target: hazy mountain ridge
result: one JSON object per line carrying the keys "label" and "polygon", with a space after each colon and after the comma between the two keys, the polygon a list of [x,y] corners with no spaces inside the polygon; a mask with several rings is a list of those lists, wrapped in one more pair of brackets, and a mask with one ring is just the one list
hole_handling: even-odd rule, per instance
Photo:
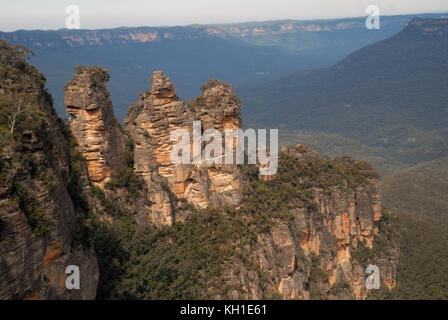
{"label": "hazy mountain ridge", "polygon": [[[11,32],[0,32],[0,37],[14,43],[19,42],[31,48],[40,47],[47,47],[51,48],[64,47],[91,46],[116,45],[120,44],[157,42],[169,40],[195,40],[207,38],[214,39],[218,38],[225,39],[230,37],[237,38],[245,38],[274,35],[315,32],[326,32],[356,29],[365,29],[365,17],[354,18],[319,20],[285,20],[222,24],[197,25],[157,27],[123,27],[108,29],[91,30],[87,29],[73,30],[64,29],[56,30],[19,30]],[[385,16],[382,20],[382,28],[388,29],[402,25],[413,16]],[[426,14],[425,16],[440,16],[444,14]]]}
{"label": "hazy mountain ridge", "polygon": [[[243,85],[252,84],[264,80],[288,74],[296,70],[327,67],[360,48],[386,38],[398,32],[414,16],[382,16],[381,30],[368,30],[365,26],[365,18],[302,21],[288,20],[218,25],[199,25],[176,27],[146,27],[93,30],[66,30],[46,31],[38,30],[7,32],[1,32],[0,37],[14,44],[22,44],[32,49],[36,55],[29,60],[40,69],[47,78],[47,85],[54,96],[56,110],[61,115],[66,114],[63,102],[63,83],[70,81],[73,67],[80,65],[98,64],[109,70],[112,76],[110,84],[111,94],[118,119],[123,121],[128,106],[136,95],[145,90],[146,81],[154,70],[163,70],[175,81],[179,96],[185,99],[193,98],[200,94],[199,88],[201,84],[213,77],[233,83],[238,94],[243,94]],[[444,14],[429,14],[424,16],[440,16]]]}
{"label": "hazy mountain ridge", "polygon": [[242,91],[242,98],[248,107],[244,115],[252,122],[270,126],[279,126],[288,131],[303,131],[337,134],[356,140],[370,147],[381,148],[382,152],[391,155],[399,161],[415,164],[421,161],[428,161],[446,154],[446,140],[444,130],[448,123],[448,76],[448,44],[447,19],[413,19],[400,33],[387,39],[358,50],[330,68],[296,73],[287,77]]}

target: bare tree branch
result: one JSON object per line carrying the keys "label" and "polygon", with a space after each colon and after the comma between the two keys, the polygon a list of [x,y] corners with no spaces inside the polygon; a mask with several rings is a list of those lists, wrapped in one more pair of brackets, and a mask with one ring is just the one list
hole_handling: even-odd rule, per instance
{"label": "bare tree branch", "polygon": [[7,114],[8,122],[8,124],[10,128],[10,133],[13,134],[14,132],[15,125],[17,120],[17,116],[24,112],[26,110],[23,108],[23,104],[24,98],[22,97],[19,102],[19,103],[14,109],[11,113],[12,114]]}

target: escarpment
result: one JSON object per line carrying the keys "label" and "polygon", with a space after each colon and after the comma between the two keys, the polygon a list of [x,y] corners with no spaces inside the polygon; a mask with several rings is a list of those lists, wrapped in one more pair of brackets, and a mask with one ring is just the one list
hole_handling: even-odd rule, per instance
{"label": "escarpment", "polygon": [[[84,216],[82,198],[87,202],[83,195],[86,180],[86,169],[72,157],[68,140],[69,136],[53,108],[51,97],[44,88],[45,80],[37,70],[25,62],[24,52],[1,41],[0,52],[0,67],[5,71],[0,78],[0,96],[2,103],[0,121],[0,129],[3,137],[0,146],[0,299],[95,299],[99,274],[96,254],[92,244],[80,240],[77,236]],[[67,290],[65,283],[67,277],[66,268],[70,265],[79,266],[80,290]],[[5,121],[6,115],[16,115],[14,126]]]}
{"label": "escarpment", "polygon": [[[380,234],[379,225],[382,215],[381,203],[382,199],[381,183],[374,172],[370,170],[366,163],[355,163],[348,159],[327,160],[319,158],[316,152],[300,146],[292,148],[284,148],[281,153],[279,173],[274,180],[254,184],[248,192],[257,194],[259,187],[271,196],[251,195],[245,198],[242,212],[256,212],[254,219],[260,220],[266,219],[267,232],[256,232],[256,242],[244,250],[256,267],[248,268],[246,263],[242,269],[228,273],[229,283],[244,289],[227,292],[226,296],[232,298],[253,299],[277,297],[284,299],[366,299],[369,293],[365,283],[366,279],[365,269],[371,264],[379,267],[382,287],[391,289],[395,287],[399,250],[397,242]],[[258,217],[261,208],[266,208],[268,217]],[[277,202],[281,199],[286,203],[282,205]]]}

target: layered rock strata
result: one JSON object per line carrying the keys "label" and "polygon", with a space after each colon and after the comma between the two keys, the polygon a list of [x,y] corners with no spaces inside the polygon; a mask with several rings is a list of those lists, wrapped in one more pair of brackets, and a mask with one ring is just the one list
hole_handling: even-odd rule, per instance
{"label": "layered rock strata", "polygon": [[[330,299],[366,299],[369,292],[365,285],[366,277],[365,270],[370,263],[379,267],[381,287],[392,289],[396,284],[396,273],[398,264],[399,248],[397,243],[392,242],[382,249],[375,248],[374,239],[379,232],[378,224],[382,216],[381,212],[382,193],[380,180],[371,177],[368,182],[355,187],[342,186],[334,187],[328,192],[315,187],[312,192],[315,209],[310,211],[299,202],[288,204],[289,213],[292,217],[291,223],[279,220],[273,228],[267,233],[258,234],[258,239],[254,248],[242,248],[256,263],[256,272],[245,264],[238,269],[229,272],[227,276],[228,284],[241,288],[230,293],[231,299],[268,299],[275,297],[286,299],[315,299],[324,296]],[[281,154],[294,157],[298,161],[315,161],[320,159],[315,151],[301,148],[284,148]],[[356,253],[365,248],[369,262],[360,259]]]}
{"label": "layered rock strata", "polygon": [[[40,116],[39,120],[29,125],[27,129],[17,133],[22,144],[14,143],[3,145],[0,151],[2,160],[12,165],[10,172],[12,181],[1,179],[0,206],[0,299],[95,299],[98,284],[99,270],[96,255],[92,246],[83,246],[80,242],[74,241],[79,223],[80,215],[76,208],[80,204],[75,202],[67,187],[67,179],[71,175],[70,152],[68,142],[62,133],[63,125],[52,106],[51,98],[42,86],[36,85],[34,89],[27,92],[30,103],[36,108],[34,112]],[[80,290],[68,290],[65,282],[67,277],[66,268],[70,265],[79,266],[80,276]],[[88,186],[85,166],[80,169],[79,183],[83,193]],[[35,83],[39,81],[31,75],[25,74],[26,83]]]}
{"label": "layered rock strata", "polygon": [[[212,128],[224,133],[224,129],[237,129],[241,127],[240,103],[228,84],[213,79],[203,86],[203,95],[194,100],[192,105],[187,105],[177,97],[174,87],[170,79],[161,72],[155,72],[151,81],[151,89],[140,96],[139,101],[130,107],[125,123],[125,129],[129,132],[135,143],[134,162],[135,172],[143,176],[148,186],[151,201],[155,203],[153,217],[162,217],[162,224],[172,223],[175,218],[173,213],[178,205],[172,202],[185,201],[197,208],[203,209],[208,207],[229,206],[233,207],[238,206],[241,201],[240,182],[240,174],[236,165],[207,165],[200,159],[195,163],[191,157],[189,164],[174,164],[171,159],[170,152],[179,141],[171,141],[171,135],[175,130],[184,129],[193,139],[193,123],[200,120],[202,125],[200,135],[205,130]],[[166,182],[166,189],[159,187],[155,180],[161,180]],[[173,195],[174,199],[169,198],[169,192]],[[191,139],[191,150],[193,144]],[[182,219],[182,214],[178,218]]]}
{"label": "layered rock strata", "polygon": [[67,114],[69,115],[69,125],[80,146],[83,154],[86,159],[89,179],[95,184],[102,185],[108,181],[112,175],[123,167],[126,144],[126,139],[114,115],[113,108],[108,90],[106,85],[109,80],[109,76],[107,72],[99,67],[79,67],[71,82],[65,86],[65,101]]}

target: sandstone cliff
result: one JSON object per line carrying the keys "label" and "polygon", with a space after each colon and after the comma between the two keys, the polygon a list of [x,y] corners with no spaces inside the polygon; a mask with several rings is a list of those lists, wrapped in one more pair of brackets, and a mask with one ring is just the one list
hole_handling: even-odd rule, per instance
{"label": "sandstone cliff", "polygon": [[104,184],[109,180],[112,174],[124,166],[125,145],[126,141],[124,136],[114,115],[112,104],[110,100],[110,96],[106,86],[109,79],[108,73],[100,67],[79,67],[71,82],[66,85],[65,90],[65,103],[67,107],[67,113],[70,117],[70,127],[79,144],[87,163],[89,179],[96,184]]}
{"label": "sandstone cliff", "polygon": [[[140,96],[139,101],[130,107],[125,123],[125,129],[129,132],[135,143],[134,162],[135,172],[144,178],[149,190],[149,200],[154,203],[152,216],[155,223],[168,224],[185,217],[185,213],[175,214],[178,200],[185,201],[200,209],[222,206],[238,206],[241,201],[240,184],[240,177],[238,169],[235,165],[205,165],[201,160],[196,164],[173,164],[170,158],[170,151],[177,141],[171,141],[170,137],[172,132],[177,129],[185,129],[193,138],[193,121],[202,121],[201,133],[208,128],[214,128],[219,130],[240,128],[241,124],[240,105],[239,101],[228,84],[213,80],[203,86],[204,93],[194,101],[192,106],[188,106],[177,97],[173,84],[168,77],[161,72],[154,72],[151,89]],[[159,181],[166,181],[167,190],[161,187]],[[170,192],[174,197],[170,198]]]}
{"label": "sandstone cliff", "polygon": [[[0,65],[8,70],[9,77],[0,77],[0,97],[9,104],[2,105],[2,110],[10,114],[18,109],[19,103],[23,102],[21,111],[16,118],[15,126],[6,132],[2,131],[3,137],[0,146],[1,162],[0,215],[0,299],[95,299],[99,273],[96,255],[93,247],[84,245],[75,239],[81,217],[74,195],[68,184],[73,171],[69,144],[64,133],[64,127],[53,108],[51,97],[44,88],[45,79],[35,69],[24,62],[21,54],[7,45],[1,48],[3,53]],[[81,290],[67,290],[65,286],[66,270],[67,265],[75,265],[80,267]],[[88,180],[85,176],[76,181]]]}
{"label": "sandstone cliff", "polygon": [[[234,260],[223,272],[228,286],[240,288],[223,296],[218,290],[213,297],[218,298],[223,297],[252,299],[269,298],[277,295],[284,299],[304,299],[324,297],[336,299],[348,298],[365,299],[368,293],[365,284],[367,261],[362,259],[362,252],[369,249],[370,261],[380,267],[383,284],[389,288],[395,287],[398,249],[392,245],[379,252],[374,244],[382,214],[381,201],[381,185],[377,178],[366,165],[345,160],[332,162],[319,158],[316,152],[301,146],[282,149],[282,161],[293,167],[260,183],[266,185],[264,192],[273,194],[284,188],[286,182],[300,189],[299,198],[289,197],[285,202],[288,219],[282,216],[281,209],[270,209],[257,208],[253,214],[262,216],[269,221],[269,232],[256,232],[256,244],[241,248],[251,262]],[[200,134],[209,129],[216,129],[221,132],[227,129],[237,129],[241,127],[240,101],[226,82],[211,80],[202,86],[202,95],[186,104],[177,97],[173,84],[168,77],[161,72],[154,72],[150,89],[141,95],[137,103],[130,106],[125,123],[125,130],[133,141],[133,172],[144,180],[140,196],[145,198],[151,204],[138,211],[131,205],[128,209],[134,213],[137,223],[147,226],[146,218],[158,227],[185,220],[195,210],[209,210],[213,208],[241,208],[240,215],[247,216],[251,201],[248,194],[255,183],[242,174],[240,166],[229,164],[205,164],[201,158],[197,163],[175,164],[170,159],[170,151],[177,142],[171,140],[171,134],[178,129],[184,129],[193,137],[194,121],[201,121]],[[82,147],[82,136],[75,130],[91,126],[92,119],[74,113],[79,110],[68,103],[67,111],[77,117],[70,122]],[[108,99],[101,100],[92,92],[93,100],[100,101],[95,110],[100,110],[111,103]],[[104,141],[117,139],[100,132],[98,137]],[[89,160],[90,146],[86,142],[82,151]],[[69,95],[74,86],[68,87],[66,102],[74,101]],[[100,96],[109,96],[103,84]],[[91,72],[88,77],[90,83],[95,75]],[[103,187],[109,197],[115,195]],[[278,186],[271,190],[269,185]],[[211,284],[210,291],[215,292]],[[256,268],[250,267],[255,262]]]}
{"label": "sandstone cliff", "polygon": [[330,299],[366,299],[368,294],[365,282],[366,277],[365,270],[369,264],[377,265],[380,270],[381,286],[391,289],[395,287],[399,249],[396,242],[389,242],[385,245],[374,241],[379,232],[378,224],[382,216],[381,202],[382,198],[381,184],[375,175],[371,177],[367,174],[365,180],[354,184],[349,182],[350,178],[342,174],[342,182],[332,186],[319,186],[320,176],[325,172],[318,172],[313,181],[308,180],[306,170],[315,170],[315,166],[320,160],[316,152],[300,146],[292,148],[283,148],[281,155],[281,168],[277,179],[281,180],[278,185],[284,184],[290,178],[283,176],[292,172],[284,172],[284,161],[289,161],[297,171],[301,171],[298,175],[309,193],[309,206],[301,200],[295,197],[289,198],[286,217],[273,217],[269,233],[257,233],[257,240],[255,245],[243,248],[257,267],[252,268],[246,263],[239,269],[228,272],[227,283],[241,289],[228,292],[226,298],[239,299],[266,299],[277,295],[283,299],[319,299],[323,297]]}

